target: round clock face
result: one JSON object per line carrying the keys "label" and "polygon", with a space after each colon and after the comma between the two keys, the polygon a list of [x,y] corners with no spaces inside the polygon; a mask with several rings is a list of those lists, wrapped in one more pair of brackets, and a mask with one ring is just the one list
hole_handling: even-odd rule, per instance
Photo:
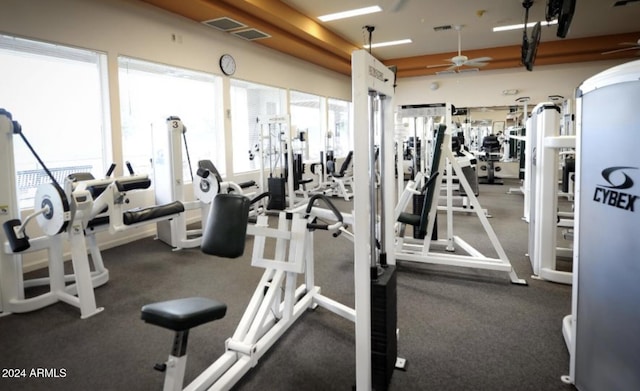
{"label": "round clock face", "polygon": [[227,54],[224,55],[220,57],[220,67],[222,71],[225,75],[231,75],[235,73],[236,68],[236,64],[235,60],[231,55]]}

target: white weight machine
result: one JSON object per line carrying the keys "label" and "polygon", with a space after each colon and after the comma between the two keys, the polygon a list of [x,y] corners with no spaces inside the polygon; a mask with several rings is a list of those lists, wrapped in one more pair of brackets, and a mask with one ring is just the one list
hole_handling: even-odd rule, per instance
{"label": "white weight machine", "polygon": [[[450,134],[444,125],[440,125],[434,143],[434,151],[429,180],[425,182],[425,178],[420,176],[417,181],[409,181],[401,195],[395,211],[396,220],[399,222],[396,229],[396,259],[405,261],[507,272],[513,284],[527,285],[526,281],[518,277],[477,199],[463,171],[451,149]],[[497,258],[486,256],[454,233],[453,222],[452,185],[453,173],[455,173],[469,200],[473,212],[479,219],[490,242],[497,255]],[[446,184],[447,198],[446,217],[447,235],[446,239],[437,239],[434,234],[438,209],[438,199],[442,183],[445,179],[440,172],[442,166],[446,169]],[[424,196],[421,212],[417,214],[404,212],[413,194],[420,194]],[[421,239],[405,236],[405,225],[412,225],[419,230]],[[444,247],[445,252],[431,250],[433,246]],[[460,249],[467,254],[452,254]]]}
{"label": "white weight machine", "polygon": [[[297,213],[279,212],[276,226],[269,226],[269,216],[259,215],[255,225],[247,225],[250,200],[237,194],[222,194],[214,198],[208,225],[203,237],[203,251],[209,254],[227,258],[235,258],[243,254],[246,234],[255,236],[251,262],[252,266],[266,269],[233,335],[225,344],[225,353],[206,369],[187,386],[184,390],[227,390],[240,380],[296,321],[307,310],[320,306],[348,320],[355,321],[355,310],[322,295],[314,280],[314,267],[313,230],[320,229],[335,231],[342,226],[342,218],[339,211],[323,196],[317,194],[311,198],[305,212]],[[187,298],[145,305],[142,309],[142,319],[149,323],[176,331],[172,352],[167,362],[156,367],[165,372],[164,391],[176,391],[182,389],[187,357],[186,348],[189,329],[223,317],[226,311],[226,305],[215,300],[200,298]],[[318,224],[310,212],[316,200],[324,200],[332,211],[334,224]],[[275,253],[272,258],[264,254],[266,241],[275,241]],[[302,285],[298,281],[299,277],[303,279]]]}
{"label": "white weight machine", "polygon": [[[362,141],[355,144],[353,159],[354,173],[354,264],[356,323],[356,387],[358,391],[375,389],[379,391],[386,390],[396,367],[404,367],[405,360],[397,357],[397,329],[396,264],[393,229],[393,216],[395,193],[395,164],[393,99],[394,93],[395,73],[364,50],[352,52],[352,90],[354,117],[354,138]],[[379,163],[380,183],[376,182]],[[377,153],[376,145],[381,147]],[[379,162],[375,162],[378,154]]]}
{"label": "white weight machine", "polygon": [[576,107],[576,208],[574,241],[572,313],[563,319],[562,330],[570,355],[570,374],[562,377],[563,382],[574,384],[578,391],[615,390],[640,390],[640,374],[638,363],[640,348],[640,307],[637,302],[640,295],[640,242],[637,237],[640,230],[640,137],[637,104],[640,100],[640,61],[633,61],[606,70],[586,80],[578,87]]}
{"label": "white weight machine", "polygon": [[[112,234],[146,224],[173,217],[184,211],[182,204],[177,203],[140,209],[126,210],[125,206],[130,202],[126,192],[149,187],[150,181],[146,175],[134,175],[129,165],[130,176],[119,178],[109,178],[116,165],[111,166],[106,179],[95,179],[88,173],[73,174],[65,180],[64,188],[58,183],[27,141],[18,122],[12,120],[10,113],[0,109],[0,126],[5,140],[3,158],[8,162],[2,175],[7,177],[5,190],[2,195],[8,200],[5,214],[3,218],[3,228],[8,241],[4,244],[0,266],[3,312],[26,312],[35,310],[61,301],[79,308],[82,320],[104,310],[96,305],[94,288],[106,283],[109,277],[108,270],[104,267],[95,236],[96,232],[106,229]],[[53,182],[39,185],[36,193],[34,212],[22,221],[20,220],[15,187],[13,153],[13,135],[20,135]],[[24,281],[22,266],[22,254],[43,249],[48,251],[49,277],[40,279]],[[63,245],[65,241],[70,245],[73,274],[64,275]],[[51,290],[35,297],[25,298],[25,287],[48,285]],[[35,220],[45,236],[31,240],[28,236],[26,227]],[[88,252],[94,267],[92,272]]]}
{"label": "white weight machine", "polygon": [[557,270],[556,265],[557,257],[571,258],[573,254],[573,248],[557,247],[557,236],[558,228],[573,228],[573,220],[566,217],[571,217],[571,212],[558,212],[558,206],[559,150],[565,148],[575,148],[575,136],[560,136],[560,108],[552,102],[543,102],[534,107],[530,124],[536,124],[526,131],[531,143],[530,183],[529,191],[531,199],[529,215],[529,226],[528,255],[532,265],[534,277],[545,280],[566,284],[571,284],[572,272]]}
{"label": "white weight machine", "polygon": [[[281,210],[294,207],[307,199],[305,192],[302,200],[298,200],[296,190],[294,186],[294,174],[293,155],[291,145],[292,135],[289,115],[261,116],[257,119],[260,129],[260,143],[259,150],[255,152],[260,155],[260,171],[259,188],[269,192],[269,202],[266,209]],[[265,171],[268,167],[268,177]]]}
{"label": "white weight machine", "polygon": [[[382,178],[387,178],[387,190],[381,190],[381,201],[384,211],[379,222],[375,212],[377,195],[375,182],[366,178],[375,175],[374,135],[377,131],[383,145],[389,147],[382,161],[393,162],[392,137],[384,137],[384,130],[394,123],[390,113],[392,107],[393,73],[363,50],[353,54],[354,92],[356,127],[363,136],[367,135],[370,148],[357,147],[354,153],[361,174],[359,189],[369,189],[369,194],[362,193],[353,218],[362,226],[370,229],[356,230],[355,253],[355,310],[320,294],[320,288],[314,285],[313,264],[313,229],[324,229],[336,231],[343,226],[343,217],[324,195],[315,195],[310,198],[305,208],[279,212],[277,228],[270,228],[268,216],[259,216],[256,225],[247,225],[250,200],[236,194],[225,194],[215,197],[203,237],[202,250],[210,254],[230,258],[238,257],[244,252],[245,234],[255,235],[252,266],[266,269],[234,334],[226,343],[226,352],[187,386],[184,390],[228,390],[246,373],[291,326],[305,310],[320,306],[356,323],[356,390],[371,390],[374,383],[377,390],[386,390],[396,361],[395,286],[393,235],[384,236],[384,232],[392,232],[392,219],[383,219],[393,211],[393,164],[388,164]],[[189,330],[201,324],[223,318],[227,307],[219,301],[201,298],[186,298],[147,305],[142,308],[142,320],[175,331],[173,348],[168,361],[157,368],[165,371],[164,391],[181,390],[186,364],[186,347]],[[387,311],[392,320],[372,322],[372,302],[384,302],[393,307]],[[318,224],[315,217],[327,218],[327,209],[314,207],[316,200],[324,200],[333,216],[334,224]],[[276,240],[274,258],[267,258],[264,254],[266,240]],[[372,326],[381,324],[384,328],[372,334]],[[386,352],[372,350],[372,340],[377,348],[385,346]],[[387,265],[386,272],[380,269],[382,258]],[[394,289],[378,289],[385,284],[391,284]],[[304,282],[298,286],[297,277],[304,277]],[[377,235],[381,246],[378,252]]]}
{"label": "white weight machine", "polygon": [[[436,130],[440,124],[450,127],[452,126],[452,115],[455,108],[449,103],[434,103],[430,104],[403,105],[399,107],[396,116],[397,120],[413,129],[413,167],[411,179],[416,183],[416,178],[424,178],[425,174],[430,173],[435,149],[435,138]],[[454,155],[474,193],[477,197],[479,192],[476,168],[477,159],[460,144],[458,139],[458,148]],[[464,189],[460,185],[455,183],[457,180],[456,173],[446,169],[447,174],[452,172],[452,181],[446,181],[447,185],[451,187],[452,191],[458,191],[458,196],[448,191],[444,199],[448,202],[449,198],[452,203],[445,206],[438,206],[439,210],[445,210],[449,207],[451,211],[467,213],[471,212],[469,202]],[[398,194],[402,194],[405,187],[405,183],[403,175],[398,175]],[[448,149],[453,147],[451,140]],[[458,206],[453,206],[454,201]],[[483,210],[488,215],[487,211]]]}
{"label": "white weight machine", "polygon": [[[201,237],[213,197],[222,192],[235,192],[242,195],[245,188],[256,185],[253,181],[238,184],[230,181],[224,181],[211,161],[207,160],[199,160],[196,175],[193,175],[186,139],[187,128],[178,116],[169,116],[166,121],[167,127],[166,132],[155,132],[154,137],[154,157],[153,161],[154,175],[155,200],[157,204],[166,204],[178,201],[183,204],[185,211],[176,217],[168,220],[163,220],[157,223],[157,238],[171,246],[175,250],[198,247],[201,243]],[[193,188],[194,200],[187,201],[185,193],[186,183],[184,176],[183,149],[186,153]],[[187,214],[190,210],[199,212],[202,226],[198,229],[187,229]],[[255,193],[246,193],[247,198]]]}

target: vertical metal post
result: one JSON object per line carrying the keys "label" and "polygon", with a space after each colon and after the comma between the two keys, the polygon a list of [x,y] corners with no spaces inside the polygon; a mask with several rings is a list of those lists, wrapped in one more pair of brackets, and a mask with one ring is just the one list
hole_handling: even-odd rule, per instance
{"label": "vertical metal post", "polygon": [[369,91],[369,101],[368,112],[369,116],[368,139],[368,157],[369,187],[370,216],[369,218],[371,222],[369,227],[370,231],[370,259],[371,275],[372,279],[377,278],[377,250],[376,246],[377,236],[376,228],[377,204],[377,198],[376,189],[374,181],[375,175],[375,143],[376,121],[376,113],[377,93],[374,91]]}
{"label": "vertical metal post", "polygon": [[[379,264],[384,267],[387,265],[386,254],[386,217],[387,219],[385,208],[385,184],[382,178],[384,174],[385,160],[385,118],[384,101],[387,96],[380,94],[378,96],[378,116],[377,127],[380,134],[380,142],[378,154],[380,158],[380,168],[381,180],[379,181],[380,203],[380,211],[381,209],[379,224],[380,230],[379,234],[380,252],[380,257]],[[376,172],[375,145],[370,152],[373,154],[372,179],[372,187],[376,190]]]}

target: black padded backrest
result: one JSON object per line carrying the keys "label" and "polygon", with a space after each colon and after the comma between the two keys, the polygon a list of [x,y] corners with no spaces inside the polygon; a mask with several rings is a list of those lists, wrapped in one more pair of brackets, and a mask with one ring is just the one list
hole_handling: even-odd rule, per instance
{"label": "black padded backrest", "polygon": [[500,149],[500,142],[497,136],[493,135],[485,136],[482,142],[482,147],[484,151],[489,152],[498,152]]}
{"label": "black padded backrest", "polygon": [[442,147],[446,129],[446,125],[441,124],[437,130],[434,147],[433,160],[431,166],[431,175],[425,186],[427,187],[421,216],[419,229],[421,234],[426,234],[426,230],[428,221],[428,214],[431,208],[431,205],[434,199],[435,190],[440,186],[436,186],[435,178],[438,176],[440,162],[442,153]]}
{"label": "black padded backrest", "polygon": [[219,183],[224,181],[223,180],[220,174],[213,163],[209,160],[200,160],[198,163],[198,167],[201,168],[209,170],[214,176],[215,176]]}
{"label": "black padded backrest", "polygon": [[343,176],[348,168],[351,162],[353,155],[353,151],[349,151],[349,152],[342,165],[341,166],[339,173],[339,174]]}
{"label": "black padded backrest", "polygon": [[246,235],[250,205],[250,201],[247,197],[237,194],[227,194],[223,193],[217,195],[213,201],[202,237],[201,250],[207,254],[227,258],[236,258],[243,255],[246,239]]}

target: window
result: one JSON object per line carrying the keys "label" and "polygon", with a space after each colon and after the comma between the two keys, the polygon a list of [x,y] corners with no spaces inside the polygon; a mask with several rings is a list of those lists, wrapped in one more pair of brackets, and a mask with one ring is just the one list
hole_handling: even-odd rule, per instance
{"label": "window", "polygon": [[[185,134],[187,151],[183,150],[184,180],[191,179],[191,169],[195,173],[198,160],[208,159],[213,162],[222,176],[225,172],[225,153],[222,106],[221,101],[221,81],[219,77],[205,73],[124,57],[118,57],[122,130],[123,158],[131,163],[136,172],[152,175],[153,140],[155,132],[167,132],[166,119],[171,116],[179,116],[187,130]],[[190,168],[186,151],[191,161]]]}
{"label": "window", "polygon": [[320,160],[320,151],[327,151],[327,140],[323,131],[323,118],[321,114],[324,113],[324,99],[319,96],[297,91],[290,91],[290,104],[291,124],[293,132],[300,132],[304,131],[306,134],[306,145],[302,148],[306,149],[307,153],[303,155],[305,159]]}
{"label": "window", "polygon": [[265,116],[286,114],[285,104],[286,100],[286,90],[248,82],[232,79],[230,92],[231,98],[232,139],[233,149],[233,167],[236,174],[260,169],[260,161],[251,155],[255,150],[256,145],[260,144],[260,128],[258,122],[258,117]]}
{"label": "window", "polygon": [[[0,34],[0,61],[2,68],[0,75],[0,101],[3,108],[12,113],[14,119],[22,125],[23,133],[62,186],[65,175],[75,172],[90,172],[97,177],[104,176],[106,164],[105,160],[110,159],[110,143],[103,130],[111,128],[108,122],[109,114],[106,108],[106,55],[102,53],[8,36]],[[50,181],[43,169],[21,139],[14,137],[14,150],[17,188],[20,208],[29,208],[33,206],[33,199],[38,185]]]}
{"label": "window", "polygon": [[345,157],[353,148],[353,134],[351,126],[351,102],[330,98],[328,100],[327,150],[333,150],[336,157]]}

